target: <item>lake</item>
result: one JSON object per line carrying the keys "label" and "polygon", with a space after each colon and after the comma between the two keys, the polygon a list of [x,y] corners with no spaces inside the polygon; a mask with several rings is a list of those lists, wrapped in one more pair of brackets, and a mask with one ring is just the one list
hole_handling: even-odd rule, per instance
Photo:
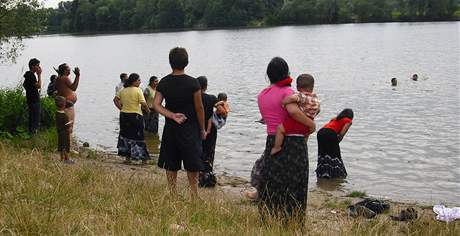
{"label": "lake", "polygon": [[[255,29],[243,29],[87,36],[55,35],[35,37],[24,41],[25,49],[15,65],[1,65],[2,87],[11,87],[20,83],[30,57],[38,57],[43,68],[44,85],[47,86],[54,67],[64,62],[80,67],[82,75],[78,91],[76,134],[81,141],[88,141],[92,147],[115,153],[118,130],[118,113],[112,101],[121,72],[141,74],[143,88],[151,75],[162,77],[170,73],[168,51],[177,45],[187,48],[191,61],[185,72],[193,76],[207,75],[209,82],[208,93],[227,92],[232,110],[227,125],[218,134],[215,165],[216,173],[248,178],[254,162],[262,153],[265,141],[265,126],[254,122],[260,118],[256,100],[257,93],[269,84],[265,73],[267,64],[272,57],[281,56],[288,62],[294,79],[301,73],[311,73],[315,78],[315,89],[321,100],[321,113],[316,120],[318,129],[344,108],[351,108],[356,112],[353,124],[341,145],[343,159],[349,175],[346,181],[332,188],[365,191],[368,195],[406,201],[417,201],[429,204],[440,203],[460,205],[460,161],[459,30],[460,22],[438,23],[400,23],[293,26]],[[317,145],[316,136],[312,135],[308,141],[310,164],[310,188],[325,187],[316,182],[315,176]],[[395,89],[389,84],[392,77],[398,78],[398,85]],[[417,82],[408,79],[414,72],[420,76]],[[153,153],[158,153],[155,144],[150,146]]]}

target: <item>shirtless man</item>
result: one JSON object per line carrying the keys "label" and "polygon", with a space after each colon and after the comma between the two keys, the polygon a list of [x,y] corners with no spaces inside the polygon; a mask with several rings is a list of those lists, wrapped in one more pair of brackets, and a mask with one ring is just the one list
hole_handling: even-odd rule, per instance
{"label": "shirtless man", "polygon": [[74,122],[75,124],[75,114],[74,105],[77,101],[77,97],[75,92],[79,84],[80,76],[80,71],[77,66],[74,70],[75,78],[72,83],[69,77],[71,72],[71,68],[65,63],[59,66],[57,70],[58,76],[56,80],[55,84],[57,91],[57,95],[66,98],[66,105],[65,112],[70,120],[74,121],[70,126],[70,137],[72,137]]}

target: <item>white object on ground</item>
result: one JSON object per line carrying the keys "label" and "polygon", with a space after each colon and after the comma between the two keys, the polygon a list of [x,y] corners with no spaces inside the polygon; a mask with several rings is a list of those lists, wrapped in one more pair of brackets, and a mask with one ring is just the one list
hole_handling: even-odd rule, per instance
{"label": "white object on ground", "polygon": [[449,222],[458,219],[460,219],[460,207],[448,208],[443,205],[437,205],[433,206],[433,211],[437,214],[436,219],[436,220]]}

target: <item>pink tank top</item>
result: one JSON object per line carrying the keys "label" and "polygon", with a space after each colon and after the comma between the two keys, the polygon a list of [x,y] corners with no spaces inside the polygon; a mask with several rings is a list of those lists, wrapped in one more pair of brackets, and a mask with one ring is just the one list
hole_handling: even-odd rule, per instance
{"label": "pink tank top", "polygon": [[260,113],[266,124],[267,132],[268,135],[275,135],[277,126],[283,122],[289,116],[287,110],[282,107],[282,102],[285,97],[293,94],[292,88],[288,86],[280,87],[275,85],[271,85],[260,92],[258,96],[258,104]]}

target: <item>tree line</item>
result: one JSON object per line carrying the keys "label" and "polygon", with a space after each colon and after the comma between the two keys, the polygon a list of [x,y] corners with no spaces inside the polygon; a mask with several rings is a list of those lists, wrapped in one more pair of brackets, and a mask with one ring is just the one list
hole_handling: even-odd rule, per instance
{"label": "tree line", "polygon": [[57,9],[43,9],[48,16],[46,24],[47,30],[51,32],[79,32],[102,31],[170,29],[187,28],[231,27],[250,26],[266,26],[307,24],[364,22],[413,21],[432,21],[455,20],[460,19],[459,0],[74,0],[60,2]]}

